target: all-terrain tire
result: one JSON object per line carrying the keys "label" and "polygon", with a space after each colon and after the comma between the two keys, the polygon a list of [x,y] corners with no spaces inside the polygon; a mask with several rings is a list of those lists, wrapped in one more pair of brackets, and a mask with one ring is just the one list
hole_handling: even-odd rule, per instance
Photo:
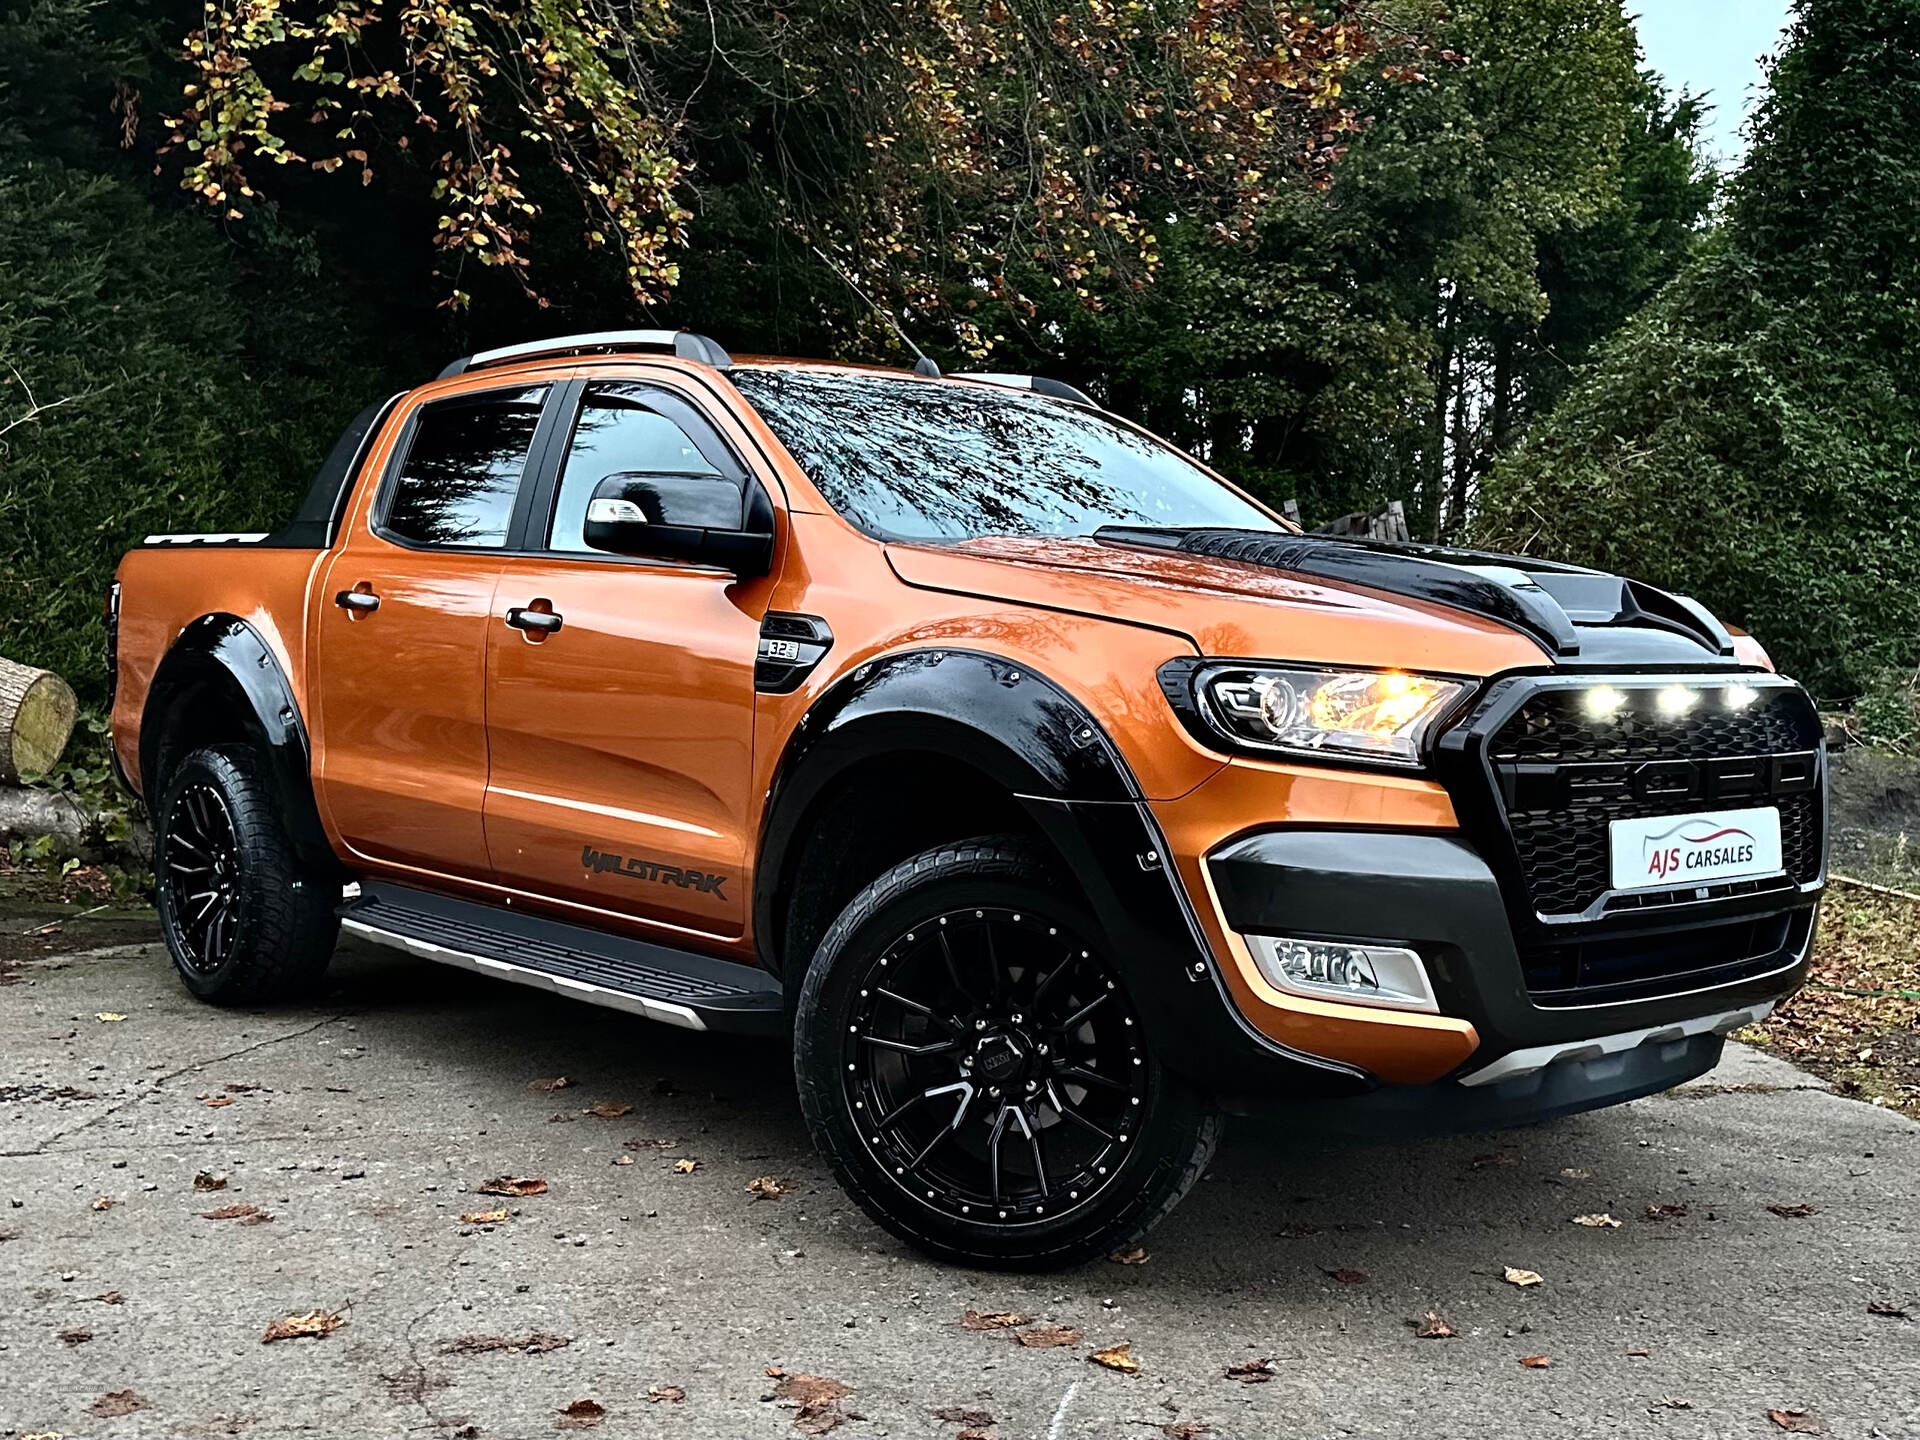
{"label": "all-terrain tire", "polygon": [[[795,1060],[800,1102],[814,1142],[846,1191],[880,1226],[929,1255],[968,1266],[1041,1271],[1074,1265],[1134,1244],[1170,1212],[1203,1171],[1222,1131],[1219,1113],[1153,1057],[1118,977],[1094,945],[1100,928],[1030,844],[1015,837],[987,837],[930,849],[893,867],[859,892],[829,929],[803,978],[796,1007]],[[873,1088],[863,1043],[882,1057],[903,1051],[901,1040],[861,1034],[920,1015],[913,1064],[934,1068],[936,1105],[958,1104],[951,1132],[982,1144],[973,1128],[1038,1084],[1045,1095],[1070,1054],[1092,1056],[1092,1020],[1070,1030],[1044,1028],[1042,1006],[1062,998],[1031,995],[1050,971],[1049,946],[1077,946],[1071,1005],[1090,997],[1107,1035],[1105,1050],[1079,1064],[1105,1066],[1100,1089],[1063,1080],[1064,1107],[1023,1109],[1011,1156],[1033,1152],[1029,1191],[1002,1206],[1000,1151],[991,1154],[992,1203],[983,1206],[955,1141],[944,1148],[945,1181],[912,1172],[899,1137],[875,1122],[875,1111],[893,1106]],[[979,952],[993,973],[994,1000],[970,1013],[925,989],[878,1012],[874,995],[909,981],[926,934],[939,937],[955,988],[976,979],[952,969],[957,951]],[[1079,1173],[1088,1189],[1069,1190],[1070,1159],[1046,1160],[1046,1144],[1097,1147],[1086,1128],[1124,1143],[1093,1158],[1110,1158],[1110,1173],[1090,1160]],[[968,1113],[977,1092],[939,1084],[948,1061],[985,1096],[989,1075],[1010,1077],[982,1116]],[[1066,1125],[1065,1109],[1098,1101],[1110,1105],[1094,1125]],[[1008,958],[1023,946],[1034,958],[1028,975]]]}
{"label": "all-terrain tire", "polygon": [[182,981],[198,998],[221,1005],[253,1005],[296,996],[315,987],[337,945],[339,884],[332,873],[301,858],[277,812],[260,755],[247,745],[227,745],[194,751],[170,770],[155,818],[156,895],[163,937]]}

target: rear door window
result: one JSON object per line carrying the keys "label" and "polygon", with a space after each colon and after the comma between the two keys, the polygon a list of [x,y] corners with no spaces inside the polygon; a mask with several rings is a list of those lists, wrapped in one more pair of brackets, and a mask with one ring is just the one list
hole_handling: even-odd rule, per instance
{"label": "rear door window", "polygon": [[414,424],[405,462],[390,486],[382,528],[386,534],[407,543],[429,547],[502,548],[506,543],[515,504],[548,387],[535,386],[438,402],[424,407]]}

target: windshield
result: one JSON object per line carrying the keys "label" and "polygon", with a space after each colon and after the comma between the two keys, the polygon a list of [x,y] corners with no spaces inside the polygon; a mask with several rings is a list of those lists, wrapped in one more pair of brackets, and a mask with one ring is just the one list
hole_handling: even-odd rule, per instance
{"label": "windshield", "polygon": [[1279,523],[1171,449],[1149,437],[1076,405],[989,387],[932,384],[902,377],[736,367],[730,377],[835,510],[859,528],[880,539],[934,541],[1009,535],[1087,535],[1102,525],[1213,526],[1278,531]]}

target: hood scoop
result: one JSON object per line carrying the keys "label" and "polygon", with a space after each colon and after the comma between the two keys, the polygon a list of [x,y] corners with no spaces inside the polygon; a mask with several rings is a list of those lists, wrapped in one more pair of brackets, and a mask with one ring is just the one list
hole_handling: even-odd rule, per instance
{"label": "hood scoop", "polygon": [[[1242,529],[1103,526],[1092,537],[1102,543],[1155,549],[1270,568],[1322,580],[1355,585],[1442,605],[1500,623],[1526,635],[1557,660],[1583,656],[1597,660],[1679,658],[1696,647],[1718,657],[1733,654],[1732,639],[1711,613],[1694,601],[1635,581],[1580,567],[1452,547]],[[1655,647],[1668,655],[1622,655],[1593,631],[1656,631],[1669,642]],[[1689,642],[1676,655],[1671,639]]]}

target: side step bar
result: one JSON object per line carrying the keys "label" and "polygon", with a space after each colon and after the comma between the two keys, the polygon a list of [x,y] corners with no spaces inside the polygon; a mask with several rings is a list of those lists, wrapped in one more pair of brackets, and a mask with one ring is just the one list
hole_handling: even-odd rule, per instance
{"label": "side step bar", "polygon": [[402,949],[431,960],[690,1029],[756,1034],[778,1034],[786,1024],[780,981],[760,969],[563,922],[384,883],[368,882],[338,910],[343,928],[371,942]]}

